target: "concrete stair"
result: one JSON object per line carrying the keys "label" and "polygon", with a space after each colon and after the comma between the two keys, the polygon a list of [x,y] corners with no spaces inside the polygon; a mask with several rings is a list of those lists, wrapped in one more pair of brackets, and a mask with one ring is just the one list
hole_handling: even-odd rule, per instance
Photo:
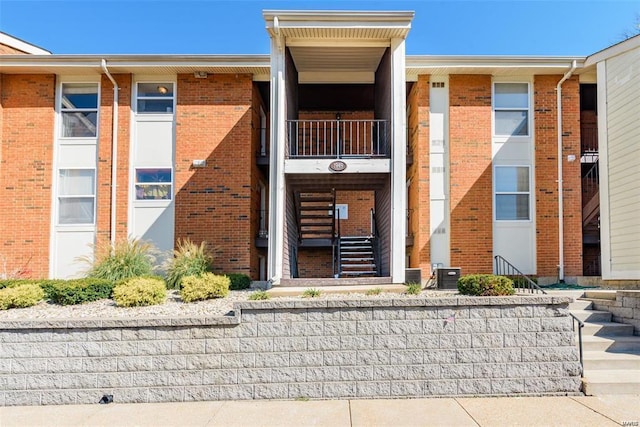
{"label": "concrete stair", "polygon": [[640,336],[633,336],[633,326],[619,323],[612,322],[612,314],[606,311],[593,309],[593,302],[615,300],[615,292],[589,291],[585,295],[569,305],[569,311],[585,323],[582,333],[583,337],[583,359],[584,363],[583,384],[583,390],[586,395],[622,394],[640,394]]}

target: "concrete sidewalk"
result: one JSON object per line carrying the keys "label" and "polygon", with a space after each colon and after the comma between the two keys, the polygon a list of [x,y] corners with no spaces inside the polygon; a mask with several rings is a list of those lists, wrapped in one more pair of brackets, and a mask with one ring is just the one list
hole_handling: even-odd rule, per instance
{"label": "concrete sidewalk", "polygon": [[594,426],[602,427],[619,425],[640,426],[640,394],[638,395],[587,397],[519,397],[497,398],[452,398],[373,400],[279,401],[244,401],[169,403],[51,406],[25,407],[0,407],[0,426],[177,426],[329,426],[333,427],[350,426]]}

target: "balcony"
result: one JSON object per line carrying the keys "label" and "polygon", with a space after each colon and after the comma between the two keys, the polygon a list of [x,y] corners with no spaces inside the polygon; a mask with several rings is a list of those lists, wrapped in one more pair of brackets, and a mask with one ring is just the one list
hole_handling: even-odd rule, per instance
{"label": "balcony", "polygon": [[343,159],[352,158],[357,159],[390,158],[390,151],[388,141],[388,125],[386,120],[287,120],[287,136],[288,140],[286,158],[291,159],[315,158],[320,159]]}

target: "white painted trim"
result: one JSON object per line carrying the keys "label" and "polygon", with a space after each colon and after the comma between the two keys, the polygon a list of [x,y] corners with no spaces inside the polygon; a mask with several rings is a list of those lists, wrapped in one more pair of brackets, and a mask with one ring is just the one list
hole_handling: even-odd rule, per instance
{"label": "white painted trim", "polygon": [[359,48],[368,47],[390,47],[390,40],[366,39],[355,38],[349,39],[330,38],[314,39],[305,39],[288,37],[286,41],[287,46],[292,47],[324,47],[328,46],[335,47],[355,47]]}
{"label": "white painted trim", "polygon": [[[93,231],[95,244],[97,225],[98,199],[98,146],[100,138],[101,75],[90,76],[64,75],[57,77],[55,85],[53,140],[51,194],[50,214],[49,271],[49,277],[54,278],[58,261],[57,244],[57,234],[61,232],[70,232],[74,231],[85,232]],[[73,225],[68,224],[58,225],[58,193],[59,185],[58,178],[60,149],[60,145],[91,145],[96,146],[96,157],[92,165],[79,167],[70,167],[64,169],[91,169],[95,171],[94,184],[94,224],[85,224]],[[92,138],[62,138],[60,134],[62,129],[62,115],[61,111],[62,93],[62,85],[70,83],[92,83],[97,84],[96,136]]]}
{"label": "white painted trim", "polygon": [[332,172],[329,165],[337,160],[335,159],[286,159],[284,163],[284,171],[288,174],[325,174],[330,173],[346,175],[356,173],[389,173],[391,170],[391,159],[366,159],[368,158],[357,159],[341,158],[340,161],[344,162],[347,166],[343,172]]}
{"label": "white painted trim", "polygon": [[51,52],[37,46],[14,37],[8,34],[0,32],[0,43],[15,49],[19,50],[28,54],[39,55],[51,55]]}
{"label": "white painted trim", "polygon": [[406,179],[406,93],[405,70],[405,41],[401,38],[393,38],[391,42],[391,81],[392,99],[391,146],[392,151],[391,164],[391,242],[390,255],[391,253],[390,273],[393,283],[404,283],[405,279],[406,255],[406,200],[407,196]]}
{"label": "white painted trim", "polygon": [[607,280],[615,279],[618,273],[611,270],[611,234],[609,192],[608,135],[607,87],[607,78],[606,61],[597,62],[597,105],[598,117],[599,173],[600,220],[601,262],[601,271],[602,279]]}
{"label": "white painted trim", "polygon": [[278,285],[283,275],[284,237],[284,224],[286,212],[285,207],[285,177],[284,173],[286,136],[285,122],[286,118],[285,64],[284,41],[278,34],[271,37],[271,86],[270,109],[271,114],[270,141],[269,200],[268,252],[267,275],[272,284]]}
{"label": "white painted trim", "polygon": [[584,65],[585,67],[592,65],[597,64],[602,61],[606,60],[624,53],[630,50],[640,47],[640,35],[636,35],[636,36],[623,41],[591,55],[586,58]]}

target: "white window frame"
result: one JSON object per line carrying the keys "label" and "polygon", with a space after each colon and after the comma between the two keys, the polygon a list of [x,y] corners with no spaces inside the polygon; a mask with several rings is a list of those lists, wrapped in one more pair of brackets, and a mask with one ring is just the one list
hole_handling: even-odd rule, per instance
{"label": "white window frame", "polygon": [[[492,134],[494,138],[499,139],[511,139],[511,138],[523,140],[528,140],[532,138],[532,117],[531,113],[532,97],[532,92],[531,94],[532,87],[531,82],[522,80],[516,81],[494,81],[492,84]],[[496,111],[526,111],[527,115],[527,135],[514,135],[496,134]],[[517,107],[496,107],[496,86],[502,84],[527,84],[527,108]]]}
{"label": "white window frame", "polygon": [[[160,80],[144,80],[136,81],[134,86],[135,96],[134,110],[136,115],[148,116],[151,115],[172,116],[175,114],[176,104],[176,83],[171,80],[158,79]],[[141,111],[138,110],[138,100],[171,100],[172,108],[172,112],[165,112],[157,111],[153,112]],[[142,84],[155,84],[159,86],[164,85],[170,85],[172,96],[139,96],[139,86]]]}
{"label": "white window frame", "polygon": [[[532,169],[531,165],[517,164],[511,165],[494,165],[493,172],[493,220],[497,222],[506,223],[530,223],[533,221],[532,196]],[[497,219],[497,195],[528,195],[528,219]],[[529,191],[502,191],[498,192],[496,183],[497,175],[496,170],[500,168],[527,168],[528,172],[528,181]]]}
{"label": "white window frame", "polygon": [[[96,225],[97,205],[97,169],[94,167],[61,167],[56,170],[57,185],[56,186],[56,226],[61,227],[70,227],[74,228],[85,227],[91,227]],[[60,178],[60,172],[64,170],[89,170],[93,171],[93,194],[81,195],[61,195],[60,192],[61,187]],[[92,222],[82,223],[60,223],[60,199],[80,199],[93,198],[93,205]]]}
{"label": "white window frame", "polygon": [[[175,196],[174,191],[174,183],[175,179],[174,172],[174,168],[170,166],[136,166],[133,170],[133,200],[136,204],[141,203],[145,205],[157,203],[163,204],[172,202]],[[170,197],[166,199],[137,199],[137,185],[153,186],[156,185],[170,185],[169,195]],[[138,176],[137,171],[145,169],[158,169],[169,170],[171,175],[171,180],[168,182],[160,182],[142,183],[138,182],[137,177]]]}
{"label": "white window frame", "polygon": [[[63,81],[58,86],[58,92],[57,101],[59,121],[59,127],[57,131],[57,138],[60,144],[79,143],[89,140],[96,140],[99,138],[100,118],[101,92],[100,82],[91,81],[74,81]],[[67,108],[62,105],[63,96],[63,90],[65,85],[75,85],[77,84],[90,85],[95,85],[97,98],[96,99],[96,108]],[[63,118],[65,113],[73,113],[76,112],[96,112],[96,132],[95,136],[64,136],[64,120]]]}

